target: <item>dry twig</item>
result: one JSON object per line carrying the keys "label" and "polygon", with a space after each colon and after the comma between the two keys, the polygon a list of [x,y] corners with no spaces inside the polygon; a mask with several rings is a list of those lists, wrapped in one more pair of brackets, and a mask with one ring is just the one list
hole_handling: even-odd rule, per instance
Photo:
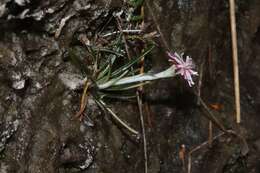
{"label": "dry twig", "polygon": [[198,96],[200,103],[206,112],[208,114],[206,114],[208,119],[222,131],[225,132],[227,132],[226,128],[225,128],[221,122],[217,119],[211,111],[206,104],[202,99],[203,98],[199,97]]}
{"label": "dry twig", "polygon": [[[144,173],[147,173],[148,171],[148,160],[147,149],[146,134],[144,122],[143,110],[143,106],[142,97],[141,98],[144,88],[143,90],[143,86],[140,86],[138,89],[137,94],[137,98],[139,111],[141,127],[142,131],[143,144],[144,156]],[[144,73],[144,61],[145,57],[143,57],[141,61],[140,75]],[[142,5],[141,10],[141,15],[144,19],[144,8]],[[142,21],[142,26],[144,25],[144,21]]]}
{"label": "dry twig", "polygon": [[156,17],[150,4],[152,3],[147,0],[145,2],[145,3],[148,8],[149,11],[151,15],[152,19],[156,26],[158,32],[159,32],[162,42],[164,46],[167,50],[168,51],[170,51],[170,49],[169,45],[168,45],[163,33],[162,32],[160,26]]}
{"label": "dry twig", "polygon": [[[209,145],[209,141],[206,141],[204,142],[198,146],[192,149],[188,154],[188,173],[191,173],[191,169],[192,163],[191,165],[192,159],[192,154],[197,151],[208,145]],[[212,141],[213,141],[217,139],[227,133],[223,132],[221,133],[213,138],[212,137]]]}
{"label": "dry twig", "polygon": [[118,28],[122,35],[124,44],[125,46],[126,52],[129,59],[131,58],[130,54],[129,49],[125,35],[125,33],[124,33],[121,25],[121,21],[120,17],[117,17],[116,20],[117,20]]}
{"label": "dry twig", "polygon": [[136,30],[126,30],[116,31],[109,33],[106,34],[101,37],[107,37],[112,36],[119,33],[123,33],[134,34],[138,34],[142,32],[143,31],[138,29]]}
{"label": "dry twig", "polygon": [[107,106],[102,100],[98,101],[102,104],[103,108],[105,107],[106,110],[111,114],[114,119],[126,129],[133,134],[137,136],[139,135],[139,132],[129,126],[122,120],[109,108]]}
{"label": "dry twig", "polygon": [[230,6],[230,17],[231,29],[232,45],[233,63],[234,82],[235,96],[236,114],[236,122],[239,123],[241,122],[240,107],[240,97],[239,80],[239,75],[238,58],[237,41],[236,21],[235,10],[235,0],[229,0]]}
{"label": "dry twig", "polygon": [[143,111],[142,107],[143,107],[142,103],[142,99],[140,95],[140,93],[141,92],[137,91],[137,97],[139,112],[141,125],[142,131],[143,144],[144,156],[145,171],[143,172],[147,173],[148,171],[148,165],[147,161],[148,163],[147,148],[146,136],[145,134],[146,132],[145,131],[144,120],[143,115]]}
{"label": "dry twig", "polygon": [[209,122],[209,128],[208,139],[209,147],[212,147],[213,137],[213,125],[211,119]]}
{"label": "dry twig", "polygon": [[90,85],[90,83],[91,82],[87,81],[86,82],[83,93],[81,99],[80,109],[79,111],[75,116],[77,119],[78,117],[81,122],[83,118],[83,113],[86,107],[87,103],[88,90]]}

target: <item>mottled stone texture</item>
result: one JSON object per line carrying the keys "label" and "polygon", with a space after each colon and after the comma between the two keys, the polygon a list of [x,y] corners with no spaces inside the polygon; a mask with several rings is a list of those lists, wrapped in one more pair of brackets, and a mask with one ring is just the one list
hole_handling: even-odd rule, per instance
{"label": "mottled stone texture", "polygon": [[[79,34],[86,34],[91,37],[98,28],[102,27],[116,8],[124,7],[123,1],[65,0],[1,0],[0,6],[0,172],[49,173],[81,172],[90,173],[124,173],[143,172],[143,156],[141,142],[128,136],[116,125],[111,120],[110,116],[102,113],[90,96],[86,113],[91,118],[83,122],[72,119],[79,106],[80,90],[72,90],[65,85],[59,76],[67,75],[84,77],[80,71],[67,61],[68,51],[73,48],[81,59],[86,58],[86,51],[83,46],[78,46],[77,39]],[[240,128],[235,127],[233,117],[234,111],[231,50],[228,1],[210,0],[150,0],[149,3],[165,38],[169,46],[173,51],[184,52],[192,57],[196,63],[198,71],[203,63],[204,64],[199,73],[203,75],[201,91],[203,97],[208,104],[220,104],[222,109],[214,112],[226,127],[237,129],[245,136],[249,143],[250,151],[246,159],[240,157],[239,152],[241,147],[239,141],[228,137],[219,141],[210,149],[204,148],[195,154],[192,161],[192,172],[219,173],[239,172],[259,173],[259,148],[260,104],[259,88],[260,80],[260,5],[259,0],[237,0],[237,21],[241,92],[242,123]],[[178,154],[180,145],[185,144],[188,150],[207,140],[207,123],[192,91],[186,84],[177,79],[171,79],[157,82],[146,88],[146,95],[147,101],[150,106],[150,120],[145,116],[148,142],[149,173],[155,173],[182,172],[182,167]],[[110,105],[117,113],[133,127],[140,131],[137,104],[133,103],[112,101]],[[153,58],[154,68],[163,69],[167,63],[164,46],[159,44],[159,48],[154,53]],[[61,22],[66,16],[71,16],[62,30],[58,38],[53,37]],[[154,24],[149,11],[145,8],[145,21]],[[220,132],[215,128],[214,133]]]}

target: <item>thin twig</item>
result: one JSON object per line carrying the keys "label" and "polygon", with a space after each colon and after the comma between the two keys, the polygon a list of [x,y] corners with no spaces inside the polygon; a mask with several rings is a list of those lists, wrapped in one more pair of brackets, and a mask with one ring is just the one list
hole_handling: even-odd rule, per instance
{"label": "thin twig", "polygon": [[[143,86],[140,86],[138,89],[136,94],[137,98],[138,106],[139,110],[140,120],[142,132],[143,145],[144,155],[144,173],[148,173],[148,160],[147,149],[146,134],[144,122],[143,109],[142,94],[144,89]],[[145,55],[141,60],[140,64],[141,66],[140,70],[140,74],[143,74],[144,72],[144,65]],[[141,10],[141,15],[143,19],[144,17],[144,8],[142,5]],[[142,26],[144,25],[144,21],[142,21]]]}
{"label": "thin twig", "polygon": [[145,129],[144,122],[142,104],[142,100],[140,94],[139,90],[138,92],[137,90],[137,97],[139,112],[141,125],[142,131],[143,144],[144,156],[144,163],[145,167],[144,172],[147,173],[148,171],[148,165],[147,161],[148,163],[147,148],[146,136],[145,133],[146,135]]}
{"label": "thin twig", "polygon": [[199,99],[201,96],[201,91],[203,76],[204,62],[205,61],[203,61],[200,66],[199,73],[198,89],[197,94],[198,92],[197,101],[197,105],[200,105],[200,100]]}
{"label": "thin twig", "polygon": [[147,117],[148,127],[151,128],[153,127],[153,115],[151,111],[150,106],[147,101],[145,103],[144,101],[144,106]]}
{"label": "thin twig", "polygon": [[179,155],[179,159],[180,159],[182,163],[183,170],[185,173],[186,168],[185,167],[186,164],[185,163],[186,147],[183,143],[180,147]]}
{"label": "thin twig", "polygon": [[[248,145],[246,141],[243,136],[240,135],[235,132],[236,131],[230,130],[225,131],[227,132],[222,132],[214,137],[213,139],[212,137],[212,142],[224,135],[226,134],[228,135],[232,135],[238,138],[243,144],[243,146],[241,152],[241,153],[244,157],[249,151]],[[191,173],[191,166],[192,158],[192,154],[197,151],[208,145],[209,145],[209,141],[206,141],[204,142],[198,146],[197,146],[191,150],[190,151],[188,154],[188,173]]]}
{"label": "thin twig", "polygon": [[124,44],[125,46],[126,52],[129,59],[131,58],[130,54],[129,49],[125,35],[125,33],[124,33],[121,25],[121,21],[119,17],[116,18],[118,24],[118,28],[122,35]]}
{"label": "thin twig", "polygon": [[[191,173],[191,166],[192,158],[191,158],[193,153],[199,150],[208,145],[209,145],[209,141],[206,141],[204,142],[198,146],[192,149],[188,154],[188,173]],[[213,138],[212,141],[216,140],[217,139],[227,133],[225,132],[223,132]]]}
{"label": "thin twig", "polygon": [[191,154],[188,154],[188,171],[186,172],[191,173],[191,168],[192,164],[191,163],[192,161]]}
{"label": "thin twig", "polygon": [[149,11],[151,15],[152,19],[156,26],[158,32],[159,32],[161,39],[162,42],[164,46],[167,50],[168,51],[170,51],[170,48],[164,36],[164,35],[161,30],[160,26],[156,17],[154,13],[154,11],[151,6],[150,4],[152,3],[147,0],[145,0],[145,3],[148,8]]}
{"label": "thin twig", "polygon": [[233,63],[234,82],[235,96],[236,114],[236,122],[239,123],[241,122],[241,117],[240,112],[241,114],[240,107],[240,101],[239,76],[238,56],[237,39],[236,23],[235,8],[235,0],[229,0],[230,6],[230,17],[231,29],[232,45]]}
{"label": "thin twig", "polygon": [[213,137],[213,125],[211,119],[209,122],[209,129],[208,133],[209,131],[208,135],[208,139],[209,147],[211,148],[212,147]]}
{"label": "thin twig", "polygon": [[221,130],[224,132],[227,132],[226,128],[225,128],[215,116],[210,110],[206,104],[202,99],[201,97],[198,97],[202,106],[204,109],[205,111],[206,109],[207,114],[206,114],[208,119]]}
{"label": "thin twig", "polygon": [[83,113],[85,109],[87,104],[87,100],[88,92],[87,92],[90,85],[90,83],[91,82],[87,81],[86,82],[83,93],[81,99],[80,109],[75,116],[77,119],[78,117],[81,122],[83,118]]}
{"label": "thin twig", "polygon": [[[249,151],[248,145],[246,141],[243,136],[240,135],[235,132],[236,131],[231,130],[227,130],[214,115],[210,110],[203,100],[202,101],[201,97],[198,97],[202,106],[206,111],[207,113],[207,118],[211,121],[213,126],[213,124],[216,125],[221,131],[222,129],[222,133],[221,133],[213,138],[206,141],[200,145],[191,150],[188,155],[188,173],[191,173],[191,165],[192,159],[191,157],[192,153],[198,150],[207,145],[211,145],[213,141],[225,134],[233,135],[239,139],[240,139],[243,145],[242,150],[241,152],[243,156],[247,154]],[[212,133],[211,131],[210,133]]]}
{"label": "thin twig", "polygon": [[139,135],[139,132],[135,130],[129,126],[122,120],[109,108],[108,109],[107,105],[101,100],[98,101],[102,104],[103,108],[105,108],[112,116],[116,121],[117,119],[117,123],[118,122],[130,132],[134,134],[135,135]]}
{"label": "thin twig", "polygon": [[106,34],[102,36],[103,38],[107,37],[121,33],[136,34],[138,34],[142,32],[143,31],[138,29],[136,30],[128,30],[116,31],[109,33]]}

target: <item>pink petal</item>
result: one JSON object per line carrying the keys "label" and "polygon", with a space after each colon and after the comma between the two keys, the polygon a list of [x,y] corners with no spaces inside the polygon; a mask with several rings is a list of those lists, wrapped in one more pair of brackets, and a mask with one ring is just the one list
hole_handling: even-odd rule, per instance
{"label": "pink petal", "polygon": [[189,72],[193,75],[194,75],[198,76],[198,72],[195,71],[190,69]]}
{"label": "pink petal", "polygon": [[192,75],[198,75],[198,73],[197,72],[193,70],[194,66],[193,62],[192,61],[192,57],[191,59],[188,55],[185,60],[184,62],[183,57],[184,54],[181,54],[181,57],[179,54],[175,53],[173,54],[169,52],[167,52],[168,56],[170,57],[169,60],[171,63],[172,61],[176,68],[176,74],[180,74],[188,83],[190,87],[193,85],[194,85],[194,83],[192,79]]}
{"label": "pink petal", "polygon": [[173,53],[167,52],[167,54],[170,58],[170,61],[173,61],[177,63],[178,64],[183,64],[184,63],[182,59],[181,59],[177,53],[171,54]]}

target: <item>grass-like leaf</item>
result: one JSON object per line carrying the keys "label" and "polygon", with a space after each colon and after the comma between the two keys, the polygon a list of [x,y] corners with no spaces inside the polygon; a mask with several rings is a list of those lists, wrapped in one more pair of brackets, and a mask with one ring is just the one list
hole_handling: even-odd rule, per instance
{"label": "grass-like leaf", "polygon": [[107,91],[123,91],[132,89],[140,87],[150,83],[151,82],[148,81],[144,82],[140,82],[128,84],[115,86],[110,87],[105,90]]}
{"label": "grass-like leaf", "polygon": [[99,81],[97,81],[97,84],[102,87],[98,87],[100,88],[98,89],[107,88],[113,85],[118,81],[124,77],[129,71],[127,71],[129,70],[125,71],[121,74],[119,74],[121,75],[110,80],[105,83],[99,83]]}
{"label": "grass-like leaf", "polygon": [[105,83],[99,84],[98,83],[98,87],[101,91],[103,89],[107,89],[111,87],[126,85],[133,85],[133,86],[137,84],[138,83],[146,82],[160,79],[173,77],[176,75],[175,66],[172,66],[167,69],[161,72],[153,74],[147,73],[132,76],[121,78],[115,78],[118,80],[112,80]]}
{"label": "grass-like leaf", "polygon": [[97,78],[97,81],[101,82],[105,82],[105,81],[109,80],[111,72],[112,67],[116,59],[116,56],[114,55],[112,55],[112,59],[111,57],[105,65],[107,65],[103,67]]}
{"label": "grass-like leaf", "polygon": [[129,62],[118,69],[111,74],[111,77],[117,76],[123,72],[130,69],[133,65],[139,62],[140,62],[141,59],[151,52],[154,47],[153,45],[151,46],[149,46],[140,56],[136,58],[132,58]]}

